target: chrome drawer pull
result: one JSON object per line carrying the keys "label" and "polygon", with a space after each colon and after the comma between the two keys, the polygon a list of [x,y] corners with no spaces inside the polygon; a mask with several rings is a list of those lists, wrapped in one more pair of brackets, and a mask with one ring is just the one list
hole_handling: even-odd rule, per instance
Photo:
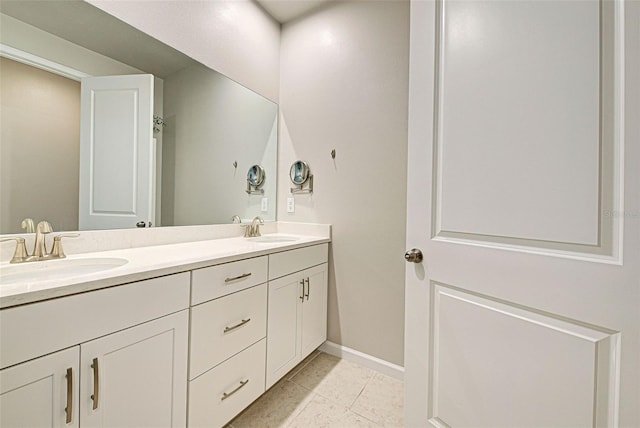
{"label": "chrome drawer pull", "polygon": [[309,300],[310,292],[310,280],[308,276],[307,278],[302,281],[306,282],[307,288],[307,292],[306,290],[305,296],[307,301]]}
{"label": "chrome drawer pull", "polygon": [[247,318],[249,319],[242,319],[242,320],[239,324],[229,327],[230,326],[226,326],[223,332],[226,333],[230,331],[234,330],[246,324],[251,321],[251,318]]}
{"label": "chrome drawer pull", "polygon": [[302,302],[304,302],[305,290],[305,281],[303,278],[300,282],[301,287],[302,285],[301,291],[301,295],[299,297]]}
{"label": "chrome drawer pull", "polygon": [[249,272],[235,277],[230,278],[226,278],[224,282],[226,283],[241,279],[248,277],[252,275],[253,274]]}
{"label": "chrome drawer pull", "polygon": [[67,403],[65,409],[66,414],[66,418],[65,423],[69,425],[72,421],[73,411],[73,368],[68,368],[66,372],[67,390]]}
{"label": "chrome drawer pull", "polygon": [[244,380],[246,381],[240,381],[240,385],[230,392],[228,393],[224,392],[221,398],[221,401],[223,401],[233,395],[246,385],[249,381],[249,379]]}

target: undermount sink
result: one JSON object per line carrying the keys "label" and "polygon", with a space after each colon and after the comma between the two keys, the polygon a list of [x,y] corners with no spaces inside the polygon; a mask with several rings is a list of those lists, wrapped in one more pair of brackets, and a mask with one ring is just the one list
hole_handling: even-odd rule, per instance
{"label": "undermount sink", "polygon": [[79,259],[65,259],[30,262],[22,264],[4,265],[0,270],[0,284],[8,284],[20,282],[27,282],[51,280],[90,274],[107,270],[122,266],[129,262],[122,258],[81,258]]}
{"label": "undermount sink", "polygon": [[261,243],[273,243],[292,242],[298,240],[298,238],[294,236],[280,235],[264,235],[259,237],[249,238],[249,241]]}

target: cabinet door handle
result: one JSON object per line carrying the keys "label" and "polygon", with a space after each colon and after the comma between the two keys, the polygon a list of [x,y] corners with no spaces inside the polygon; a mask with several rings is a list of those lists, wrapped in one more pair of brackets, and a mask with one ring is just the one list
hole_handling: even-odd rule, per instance
{"label": "cabinet door handle", "polygon": [[226,333],[230,331],[232,331],[246,324],[251,321],[251,318],[246,318],[248,319],[241,319],[243,320],[239,323],[235,325],[230,327],[228,326],[225,327],[223,332]]}
{"label": "cabinet door handle", "polygon": [[229,393],[225,392],[222,394],[221,401],[223,401],[235,394],[237,392],[246,385],[249,381],[249,379],[244,380],[246,381],[240,381],[240,385],[230,392]]}
{"label": "cabinet door handle", "polygon": [[65,423],[69,425],[72,421],[73,413],[73,368],[68,368],[66,372],[67,389],[66,408],[65,406],[66,418]]}
{"label": "cabinet door handle", "polygon": [[307,278],[302,281],[305,281],[307,286],[307,290],[305,296],[307,301],[309,300],[310,290],[310,281],[308,276]]}
{"label": "cabinet door handle", "polygon": [[245,273],[235,277],[227,278],[223,281],[226,283],[241,279],[246,278],[252,275],[252,274],[250,271],[249,273]]}
{"label": "cabinet door handle", "polygon": [[93,400],[93,404],[92,409],[95,410],[98,408],[99,398],[99,373],[98,358],[94,358],[91,367],[93,370],[94,384],[93,389],[93,393],[90,398]]}
{"label": "cabinet door handle", "polygon": [[303,278],[300,282],[301,288],[301,295],[299,297],[302,302],[304,302],[304,287],[305,281]]}

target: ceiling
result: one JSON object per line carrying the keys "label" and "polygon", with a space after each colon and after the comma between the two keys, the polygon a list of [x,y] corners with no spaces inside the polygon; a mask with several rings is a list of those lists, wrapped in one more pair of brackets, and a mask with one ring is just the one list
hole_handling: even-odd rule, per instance
{"label": "ceiling", "polygon": [[0,12],[91,50],[162,78],[194,63],[191,58],[106,13],[86,2],[75,0],[46,0],[14,1],[0,0]]}
{"label": "ceiling", "polygon": [[[162,78],[193,63],[192,59],[104,12],[88,3],[78,0],[0,0],[0,12],[32,25],[64,39]],[[333,0],[255,0],[280,23],[289,22]]]}
{"label": "ceiling", "polygon": [[256,0],[262,7],[280,23],[285,23],[305,14],[310,11],[315,9],[322,5],[332,1],[330,0]]}

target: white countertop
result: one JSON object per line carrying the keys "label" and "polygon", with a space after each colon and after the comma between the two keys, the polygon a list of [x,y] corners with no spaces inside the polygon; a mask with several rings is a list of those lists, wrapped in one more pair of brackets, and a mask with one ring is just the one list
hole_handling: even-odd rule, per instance
{"label": "white countertop", "polygon": [[[124,265],[99,272],[46,280],[26,281],[4,284],[0,283],[0,309],[74,294],[190,270],[223,263],[329,242],[330,238],[304,235],[294,235],[298,240],[283,242],[256,242],[240,237],[123,249],[72,255],[68,255],[66,260],[96,258],[121,258],[129,261]],[[8,267],[10,263],[2,262],[0,269]],[[54,261],[30,263],[56,263]]]}

